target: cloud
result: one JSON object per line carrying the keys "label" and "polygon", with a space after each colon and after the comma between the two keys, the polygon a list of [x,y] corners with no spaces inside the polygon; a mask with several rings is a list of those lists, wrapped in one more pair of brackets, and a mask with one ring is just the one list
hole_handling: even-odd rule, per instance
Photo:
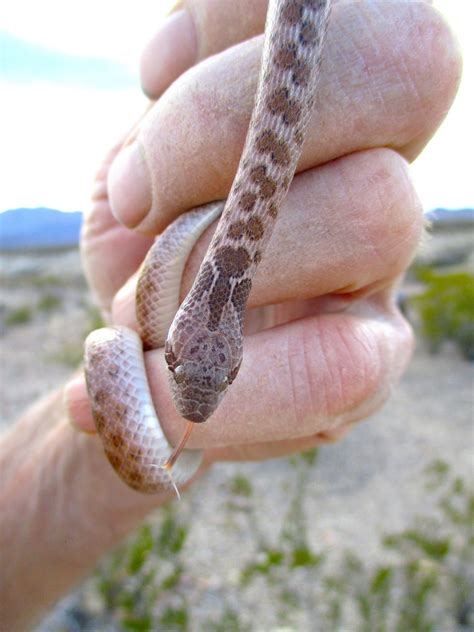
{"label": "cloud", "polygon": [[0,78],[17,83],[30,84],[41,82],[51,82],[66,85],[76,85],[99,90],[114,90],[137,86],[138,82],[137,76],[119,62],[113,60],[89,57],[72,56],[50,49],[39,44],[23,40],[9,33],[0,31],[0,49],[2,53],[2,62],[0,66]]}
{"label": "cloud", "polygon": [[2,29],[18,37],[70,55],[112,59],[127,65],[134,73],[137,69],[139,56],[146,41],[158,27],[166,11],[170,4],[170,0],[134,0],[134,2],[117,2],[117,0],[82,0],[78,2],[66,2],[62,0],[6,0],[0,3],[0,24]]}
{"label": "cloud", "polygon": [[3,176],[0,191],[0,212],[9,208],[47,206],[64,210],[84,210],[88,208],[93,176],[106,151],[127,131],[145,108],[146,100],[139,88],[138,75],[139,59],[143,46],[159,25],[170,2],[166,0],[137,0],[132,3],[118,3],[114,0],[83,0],[79,4],[59,0],[16,0],[0,2],[0,22],[2,30],[0,45],[0,87],[2,115],[0,119],[0,172]]}
{"label": "cloud", "polygon": [[[8,89],[8,99],[2,102],[2,115],[0,119],[0,171],[2,175],[2,184],[0,188],[0,210],[21,207],[47,206],[63,210],[84,210],[88,208],[94,174],[105,153],[128,129],[145,107],[146,100],[137,88],[111,91],[100,91],[82,86],[68,86],[45,83],[33,84],[9,84]],[[0,82],[0,92],[6,86]]]}

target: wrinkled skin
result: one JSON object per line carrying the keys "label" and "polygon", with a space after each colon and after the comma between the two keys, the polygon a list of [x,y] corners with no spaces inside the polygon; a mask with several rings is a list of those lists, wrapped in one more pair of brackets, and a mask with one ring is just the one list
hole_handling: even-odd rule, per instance
{"label": "wrinkled skin", "polygon": [[[428,3],[342,3],[334,5],[319,89],[324,96],[312,121],[297,171],[265,257],[254,280],[246,316],[246,349],[240,374],[211,421],[196,428],[188,445],[207,449],[208,458],[266,458],[342,437],[352,425],[380,406],[405,368],[412,348],[412,332],[395,305],[396,287],[415,253],[424,226],[420,207],[406,165],[418,156],[446,114],[457,88],[461,67],[456,43],[443,20]],[[134,327],[134,275],[153,239],[149,235],[162,231],[177,215],[199,204],[226,197],[237,165],[251,110],[260,55],[265,2],[242,2],[234,4],[248,18],[242,26],[230,3],[214,3],[209,11],[206,2],[192,2],[194,36],[181,38],[178,52],[169,39],[170,54],[163,54],[163,35],[157,35],[143,56],[142,76],[145,90],[154,100],[174,81],[130,133],[125,150],[113,149],[98,175],[93,208],[85,223],[82,248],[87,275],[109,320]],[[160,421],[171,442],[177,442],[184,426],[171,401],[162,350],[147,352],[149,376]],[[186,295],[213,233],[212,226],[197,243],[185,271],[181,297]],[[83,385],[77,384],[71,398],[71,415],[81,427],[92,428]],[[197,61],[195,68],[181,76],[182,70]],[[197,37],[201,58],[194,56]],[[118,293],[129,276],[132,280]]]}

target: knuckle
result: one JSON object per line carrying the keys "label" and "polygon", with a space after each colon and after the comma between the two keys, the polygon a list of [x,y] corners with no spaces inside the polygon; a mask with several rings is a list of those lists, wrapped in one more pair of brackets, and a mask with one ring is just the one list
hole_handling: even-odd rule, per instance
{"label": "knuckle", "polygon": [[393,274],[398,274],[405,269],[413,257],[422,235],[424,223],[421,203],[417,195],[410,176],[407,162],[395,151],[388,149],[369,150],[365,173],[361,174],[365,181],[367,195],[366,236],[369,245],[380,260],[389,265]]}

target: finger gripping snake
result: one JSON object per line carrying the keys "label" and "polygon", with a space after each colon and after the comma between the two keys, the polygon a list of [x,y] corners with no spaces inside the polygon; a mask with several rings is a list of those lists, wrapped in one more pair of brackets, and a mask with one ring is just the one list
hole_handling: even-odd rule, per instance
{"label": "finger gripping snake", "polygon": [[[140,336],[124,327],[106,328],[92,333],[86,341],[85,362],[86,379],[97,429],[110,462],[125,482],[136,490],[156,493],[171,484],[170,474],[163,466],[168,463],[172,451],[156,418],[143,367],[142,342],[145,348],[165,347],[165,359],[168,365],[173,399],[180,414],[191,422],[204,422],[215,411],[228,387],[236,377],[242,361],[244,312],[254,276],[272,233],[281,205],[293,178],[314,103],[322,51],[330,13],[330,0],[269,0],[260,77],[247,137],[234,181],[225,204],[212,203],[183,215],[166,229],[155,242],[142,267],[136,297]],[[182,305],[177,304],[181,275],[188,255],[199,236],[220,213],[219,223],[193,285]],[[198,451],[185,450],[173,467],[173,482],[179,485],[189,479],[199,467],[200,455]]]}

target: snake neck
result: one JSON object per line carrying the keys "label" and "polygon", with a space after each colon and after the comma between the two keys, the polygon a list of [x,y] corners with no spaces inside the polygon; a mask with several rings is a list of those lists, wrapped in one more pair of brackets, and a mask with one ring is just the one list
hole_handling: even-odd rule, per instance
{"label": "snake neck", "polygon": [[262,65],[255,104],[243,152],[231,190],[217,229],[190,293],[177,314],[169,333],[167,362],[173,376],[171,381],[174,399],[178,409],[188,419],[203,421],[214,411],[239,368],[242,356],[242,338],[244,311],[255,273],[263,257],[299,160],[308,122],[313,108],[323,43],[329,17],[330,2],[326,0],[271,0],[268,13]]}

